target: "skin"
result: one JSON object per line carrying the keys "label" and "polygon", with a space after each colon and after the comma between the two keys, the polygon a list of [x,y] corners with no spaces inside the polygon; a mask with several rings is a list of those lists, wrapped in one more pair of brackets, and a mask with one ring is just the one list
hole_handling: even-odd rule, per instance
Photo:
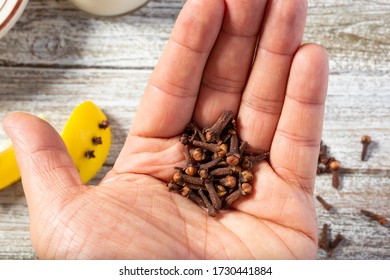
{"label": "skin", "polygon": [[[97,186],[82,185],[79,175],[58,133],[43,120],[24,113],[12,113],[4,121],[4,128],[14,143],[30,214],[31,224],[31,238],[38,257],[42,259],[314,259],[317,252],[317,225],[313,195],[328,79],[328,58],[322,46],[311,44],[301,45],[307,9],[307,1],[212,0],[187,0],[178,18],[167,46],[150,79],[125,144],[113,168]],[[236,114],[240,138],[248,141],[253,152],[270,151],[270,162],[263,162],[255,167],[254,191],[251,196],[234,204],[233,211],[224,211],[216,218],[207,217],[206,211],[178,194],[167,191],[166,185],[174,172],[173,167],[181,164],[184,159],[182,146],[178,140],[187,123],[193,118],[201,127],[212,124],[224,110],[233,110]]]}

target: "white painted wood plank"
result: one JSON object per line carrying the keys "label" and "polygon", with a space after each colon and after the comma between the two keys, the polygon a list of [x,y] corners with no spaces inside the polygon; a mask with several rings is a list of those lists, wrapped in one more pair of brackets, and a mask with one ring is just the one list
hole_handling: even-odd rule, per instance
{"label": "white painted wood plank", "polygon": [[[322,226],[325,222],[330,225],[332,231],[333,239],[337,233],[341,233],[346,239],[334,253],[333,259],[390,259],[390,227],[385,227],[374,221],[372,221],[360,213],[360,209],[365,209],[390,218],[389,197],[390,199],[390,176],[360,174],[355,174],[342,175],[343,187],[340,191],[335,189],[331,186],[331,175],[325,175],[317,176],[315,194],[321,196],[329,203],[333,205],[336,211],[332,212],[326,211],[316,200],[316,208],[318,217],[319,231],[321,233]],[[318,254],[318,258],[323,259],[327,258],[326,253],[320,249]]]}
{"label": "white painted wood plank", "polygon": [[29,231],[29,222],[28,211],[26,202],[21,184],[17,183],[11,187],[0,192],[0,259],[35,259],[35,254],[31,243]]}
{"label": "white painted wood plank", "polygon": [[[65,0],[56,1],[32,0],[25,13],[13,30],[4,38],[0,42],[0,64],[9,65],[52,65],[68,67],[153,68],[157,61],[165,45],[174,22],[185,0],[168,0],[152,1],[148,5],[132,14],[113,18],[92,17],[75,9]],[[331,69],[332,73],[355,73],[361,71],[373,74],[389,73],[390,53],[390,39],[388,35],[390,27],[390,3],[386,1],[360,1],[344,0],[340,1],[310,0],[305,38],[305,42],[315,42],[323,44],[329,52]]]}

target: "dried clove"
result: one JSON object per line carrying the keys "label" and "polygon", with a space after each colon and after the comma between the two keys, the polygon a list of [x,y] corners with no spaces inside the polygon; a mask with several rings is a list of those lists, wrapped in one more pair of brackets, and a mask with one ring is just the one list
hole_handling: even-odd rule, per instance
{"label": "dried clove", "polygon": [[168,189],[171,191],[177,191],[182,189],[184,187],[176,183],[171,181],[171,182],[168,183]]}
{"label": "dried clove", "polygon": [[208,128],[201,130],[192,122],[187,126],[179,141],[184,145],[184,151],[185,163],[184,167],[176,167],[177,171],[173,174],[172,181],[167,186],[169,191],[173,191],[182,195],[193,201],[202,208],[206,208],[209,216],[215,217],[223,209],[229,209],[239,199],[252,193],[253,189],[252,182],[254,178],[251,169],[253,165],[270,157],[268,152],[257,155],[251,154],[248,150],[248,143],[244,141],[240,143],[232,112],[224,112],[214,125]]}
{"label": "dried clove", "polygon": [[238,143],[238,138],[237,134],[233,134],[231,137],[230,142],[230,147],[229,152],[227,155],[226,162],[231,165],[235,166],[239,164],[240,158]]}
{"label": "dried clove", "polygon": [[202,185],[199,185],[186,182],[183,182],[181,181],[175,184],[182,186],[180,187],[182,188],[187,187],[193,190],[197,190],[201,189],[203,190],[206,188]]}
{"label": "dried clove", "polygon": [[240,181],[243,183],[248,183],[252,182],[253,178],[253,176],[252,172],[248,170],[245,170],[241,172],[240,177]]}
{"label": "dried clove", "polygon": [[239,155],[242,156],[244,152],[245,152],[248,147],[248,142],[244,141],[245,142],[242,142],[239,148]]}
{"label": "dried clove", "polygon": [[232,121],[233,117],[233,112],[229,111],[225,111],[219,118],[214,125],[210,128],[205,129],[206,137],[206,141],[209,142],[217,142],[220,140],[220,136],[224,128]]}
{"label": "dried clove", "polygon": [[372,142],[371,137],[367,135],[363,135],[361,138],[361,142],[363,146],[362,149],[361,160],[364,161],[366,160],[366,156],[368,148],[368,145]]}
{"label": "dried clove", "polygon": [[329,240],[329,227],[327,223],[323,224],[321,236],[319,242],[319,248],[326,250],[330,249],[329,248],[330,243]]}
{"label": "dried clove", "polygon": [[361,208],[361,213],[371,219],[380,223],[380,224],[385,226],[389,224],[389,222],[387,218],[385,216],[373,213],[373,212],[362,209]]}
{"label": "dried clove", "polygon": [[320,159],[322,158],[326,158],[327,156],[327,149],[328,149],[327,145],[324,145],[321,140],[320,149],[319,157]]}
{"label": "dried clove", "polygon": [[202,185],[203,183],[203,179],[198,177],[194,177],[184,173],[180,171],[178,171],[174,174],[173,179],[176,183],[181,182],[188,183],[196,185]]}
{"label": "dried clove", "polygon": [[236,201],[242,197],[242,191],[239,189],[236,190],[226,197],[223,208],[225,209],[229,209],[235,201]]}
{"label": "dried clove", "polygon": [[317,195],[316,198],[319,202],[327,211],[331,211],[333,208],[333,206],[327,202],[319,195]]}
{"label": "dried clove", "polygon": [[188,145],[190,143],[189,136],[190,135],[184,134],[183,133],[179,141],[184,145]]}
{"label": "dried clove", "polygon": [[236,188],[237,179],[236,177],[229,175],[219,180],[219,183],[224,186],[228,188],[233,189],[235,186]]}
{"label": "dried clove", "polygon": [[180,190],[181,195],[185,197],[189,197],[188,196],[191,190],[189,187],[185,186]]}
{"label": "dried clove", "polygon": [[225,187],[221,185],[217,185],[216,188],[217,193],[219,197],[222,197],[226,195],[227,193],[227,192]]}
{"label": "dried clove", "polygon": [[184,171],[187,175],[192,176],[194,176],[198,171],[198,170],[195,166],[191,165],[190,165],[184,169]]}
{"label": "dried clove", "polygon": [[334,188],[339,189],[340,187],[339,171],[340,167],[340,163],[338,161],[334,160],[335,161],[330,162],[329,167],[332,173],[332,184]]}
{"label": "dried clove", "polygon": [[249,183],[244,183],[242,184],[241,185],[241,190],[243,195],[250,195],[252,192],[253,188],[251,184]]}
{"label": "dried clove", "polygon": [[200,129],[195,123],[191,122],[188,125],[188,126],[194,133],[192,137],[191,136],[192,141],[196,136],[197,134],[201,140],[201,141],[206,142],[206,139],[203,133]]}
{"label": "dried clove", "polygon": [[206,205],[200,196],[195,193],[191,191],[189,192],[187,197],[196,203],[201,207],[202,207],[206,208],[207,206]]}
{"label": "dried clove", "polygon": [[233,172],[232,168],[228,167],[221,167],[223,168],[218,168],[213,170],[210,172],[210,176],[223,176],[232,175]]}
{"label": "dried clove", "polygon": [[109,126],[110,125],[108,120],[104,120],[100,123],[99,124],[99,128],[102,129],[107,129]]}
{"label": "dried clove", "polygon": [[344,240],[344,236],[342,234],[338,233],[333,241],[330,243],[328,251],[328,256],[330,259],[333,255],[334,251],[339,244]]}
{"label": "dried clove", "polygon": [[334,188],[339,189],[340,187],[340,178],[339,174],[340,170],[340,162],[338,161],[333,157],[329,157],[328,154],[329,147],[326,145],[321,141],[318,159],[317,172],[318,175],[324,173],[332,173],[332,184]]}
{"label": "dried clove", "polygon": [[214,208],[214,210],[215,208],[218,212],[220,208],[221,210],[221,201],[219,197],[212,181],[212,180],[207,179],[209,180],[205,180],[205,185],[207,190],[212,204]]}
{"label": "dried clove", "polygon": [[92,139],[92,143],[95,145],[101,145],[102,143],[102,138],[100,137],[93,137]]}
{"label": "dried clove", "polygon": [[221,157],[217,157],[217,158],[206,163],[202,164],[199,165],[199,169],[210,169],[216,167],[218,163],[219,164],[223,159]]}
{"label": "dried clove", "polygon": [[257,163],[268,158],[269,156],[269,152],[265,152],[257,156],[247,156],[243,158],[242,163],[241,165],[243,169],[247,169],[248,170],[252,168],[254,163]]}
{"label": "dried clove", "polygon": [[87,159],[97,158],[96,157],[94,153],[95,151],[93,150],[89,150],[91,151],[86,151],[84,155]]}
{"label": "dried clove", "polygon": [[200,190],[198,191],[199,195],[203,201],[206,206],[208,210],[208,216],[212,216],[213,217],[217,216],[218,212],[216,210],[212,205],[202,190]]}
{"label": "dried clove", "polygon": [[206,155],[203,149],[199,148],[195,148],[190,151],[192,158],[194,161],[198,162],[202,161],[206,159]]}
{"label": "dried clove", "polygon": [[220,144],[208,143],[197,140],[193,140],[192,143],[194,146],[210,151],[215,153],[220,157],[221,157],[225,156],[227,152],[227,148],[226,144]]}
{"label": "dried clove", "polygon": [[209,177],[209,173],[207,169],[200,169],[198,172],[198,173],[200,177],[200,178],[205,179],[207,179]]}
{"label": "dried clove", "polygon": [[318,243],[318,247],[326,251],[327,253],[328,258],[332,258],[334,251],[339,244],[344,240],[344,236],[342,234],[338,233],[333,241],[332,242],[331,234],[331,230],[328,224],[324,223],[322,229],[321,236]]}
{"label": "dried clove", "polygon": [[333,241],[331,242],[330,247],[332,249],[336,248],[340,243],[343,239],[344,241],[344,236],[342,234],[338,233]]}

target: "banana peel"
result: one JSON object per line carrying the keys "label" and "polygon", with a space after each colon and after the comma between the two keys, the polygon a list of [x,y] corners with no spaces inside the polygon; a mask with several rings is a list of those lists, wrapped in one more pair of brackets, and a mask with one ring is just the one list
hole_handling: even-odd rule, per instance
{"label": "banana peel", "polygon": [[[61,133],[61,136],[80,174],[83,184],[93,178],[103,165],[108,155],[111,144],[111,132],[107,118],[100,108],[90,101],[85,101],[76,107],[69,118]],[[15,155],[13,146],[11,146],[0,153],[0,190],[5,188],[15,183],[21,179],[20,174]]]}

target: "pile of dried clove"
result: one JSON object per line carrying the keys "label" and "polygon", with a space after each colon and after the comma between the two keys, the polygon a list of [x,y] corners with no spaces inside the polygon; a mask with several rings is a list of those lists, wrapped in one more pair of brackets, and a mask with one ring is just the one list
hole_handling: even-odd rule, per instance
{"label": "pile of dried clove", "polygon": [[175,191],[195,202],[201,207],[208,209],[208,216],[216,217],[221,209],[229,209],[233,203],[244,196],[251,195],[252,189],[253,175],[251,171],[253,164],[269,158],[269,151],[255,156],[247,151],[248,145],[246,141],[240,142],[237,134],[236,123],[233,117],[233,112],[227,110],[219,118],[215,124],[202,130],[193,122],[188,123],[186,130],[179,141],[184,145],[185,167],[176,167],[177,171],[168,185],[169,191]]}

